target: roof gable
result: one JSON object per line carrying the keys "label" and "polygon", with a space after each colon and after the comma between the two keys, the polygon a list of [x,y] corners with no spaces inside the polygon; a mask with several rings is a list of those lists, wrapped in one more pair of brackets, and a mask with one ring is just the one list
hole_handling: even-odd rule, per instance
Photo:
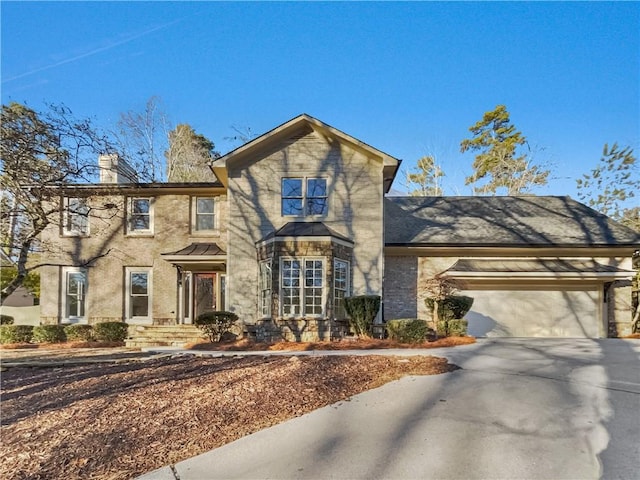
{"label": "roof gable", "polygon": [[385,242],[387,246],[467,246],[490,247],[496,246],[514,247],[527,246],[546,247],[623,246],[633,247],[640,245],[640,234],[614,221],[610,218],[566,196],[524,196],[520,197],[386,197],[385,202]]}
{"label": "roof gable", "polygon": [[266,156],[265,152],[275,151],[287,143],[292,137],[312,131],[337,141],[363,153],[367,156],[381,161],[384,169],[385,191],[388,191],[394,178],[400,163],[400,160],[357,139],[307,114],[301,114],[215,160],[212,164],[212,169],[223,184],[227,185],[227,169],[232,166],[241,166],[245,161],[253,160],[257,157]]}

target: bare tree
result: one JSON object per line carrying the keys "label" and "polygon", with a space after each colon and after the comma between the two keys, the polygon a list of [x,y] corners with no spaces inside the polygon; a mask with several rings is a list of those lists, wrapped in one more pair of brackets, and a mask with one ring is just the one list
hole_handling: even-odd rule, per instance
{"label": "bare tree", "polygon": [[162,105],[160,97],[152,96],[147,101],[142,112],[130,110],[121,114],[117,126],[118,130],[115,134],[120,152],[127,161],[137,172],[139,181],[150,182],[161,182],[166,180],[167,171],[164,154],[168,147],[168,136],[170,128],[170,123]]}
{"label": "bare tree", "polygon": [[[2,106],[0,154],[1,166],[0,176],[6,208],[2,210],[0,227],[3,251],[16,265],[15,274],[2,289],[0,303],[24,283],[29,273],[44,264],[30,262],[34,253],[45,248],[38,240],[41,233],[51,225],[60,225],[72,218],[78,221],[84,216],[114,215],[119,209],[115,204],[94,208],[88,207],[81,199],[71,204],[63,200],[62,189],[69,184],[92,182],[98,178],[97,154],[111,150],[106,137],[95,130],[88,119],[76,119],[68,108],[49,104],[47,112],[39,113],[24,105],[13,102]],[[85,259],[89,263],[95,259]]]}
{"label": "bare tree", "polygon": [[433,299],[433,310],[432,312],[434,324],[436,328],[440,320],[439,315],[440,304],[445,300],[464,287],[462,282],[447,276],[443,273],[439,273],[425,280],[420,287],[427,293],[429,297]]}

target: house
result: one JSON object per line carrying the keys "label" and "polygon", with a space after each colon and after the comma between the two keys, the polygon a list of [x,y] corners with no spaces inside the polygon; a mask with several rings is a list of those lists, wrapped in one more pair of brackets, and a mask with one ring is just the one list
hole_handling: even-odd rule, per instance
{"label": "house", "polygon": [[342,334],[345,296],[368,294],[382,295],[384,306],[377,321],[406,317],[428,318],[421,281],[442,272],[463,282],[467,292],[476,299],[469,317],[471,334],[485,335],[600,337],[627,332],[630,322],[631,255],[640,243],[640,235],[568,197],[387,197],[401,161],[304,113],[217,159],[212,166],[216,179],[197,183],[129,184],[126,163],[111,157],[100,184],[66,186],[63,196],[66,207],[59,224],[45,231],[42,241],[58,249],[42,272],[41,311],[43,323],[122,321],[145,328],[191,324],[198,314],[212,310],[232,310],[240,317],[244,333],[261,338],[283,337],[292,340],[331,339]]}

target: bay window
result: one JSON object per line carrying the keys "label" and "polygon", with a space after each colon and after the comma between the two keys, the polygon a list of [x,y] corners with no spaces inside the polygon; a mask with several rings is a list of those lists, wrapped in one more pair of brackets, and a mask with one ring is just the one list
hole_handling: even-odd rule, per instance
{"label": "bay window", "polygon": [[324,260],[311,258],[282,258],[280,272],[281,286],[280,290],[281,300],[281,314],[285,317],[322,316],[324,312],[325,286]]}

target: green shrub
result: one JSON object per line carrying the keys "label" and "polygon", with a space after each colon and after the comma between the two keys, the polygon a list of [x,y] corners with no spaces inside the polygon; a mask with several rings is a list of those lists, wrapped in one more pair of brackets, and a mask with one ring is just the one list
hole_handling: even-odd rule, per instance
{"label": "green shrub", "polygon": [[96,341],[113,342],[122,342],[128,337],[128,324],[121,322],[101,322],[93,325],[93,335]]}
{"label": "green shrub", "polygon": [[387,322],[387,330],[389,338],[396,341],[404,343],[418,343],[423,342],[435,335],[435,332],[427,325],[426,321],[418,319],[395,319]]}
{"label": "green shrub", "polygon": [[33,329],[32,341],[36,343],[60,343],[66,341],[66,337],[65,333],[64,326],[60,325],[41,325],[39,326],[35,326]]}
{"label": "green shrub", "polygon": [[194,324],[205,333],[211,342],[218,342],[225,333],[229,332],[239,317],[235,313],[226,311],[213,311],[200,314],[195,320]]}
{"label": "green shrub", "polygon": [[381,297],[377,295],[363,295],[361,296],[344,297],[345,309],[350,319],[348,319],[350,328],[359,337],[369,337],[371,333],[371,328],[380,307]]}
{"label": "green shrub", "polygon": [[11,325],[14,323],[14,319],[12,316],[3,314],[0,314],[0,325]]}
{"label": "green shrub", "polygon": [[0,343],[4,344],[15,343],[27,343],[31,341],[34,327],[29,325],[2,325],[0,328]]}
{"label": "green shrub", "polygon": [[459,336],[467,336],[467,331],[468,323],[466,320],[456,319],[449,320],[439,320],[437,327],[437,332],[438,336],[442,337]]}
{"label": "green shrub", "polygon": [[72,341],[84,341],[88,342],[93,340],[93,326],[86,324],[74,324],[70,325],[66,325],[64,328],[67,340]]}
{"label": "green shrub", "polygon": [[[474,299],[471,297],[460,295],[453,295],[439,302],[438,313],[439,317],[443,320],[462,319],[469,311],[473,305]],[[433,311],[434,298],[426,298],[425,303],[429,312]]]}

